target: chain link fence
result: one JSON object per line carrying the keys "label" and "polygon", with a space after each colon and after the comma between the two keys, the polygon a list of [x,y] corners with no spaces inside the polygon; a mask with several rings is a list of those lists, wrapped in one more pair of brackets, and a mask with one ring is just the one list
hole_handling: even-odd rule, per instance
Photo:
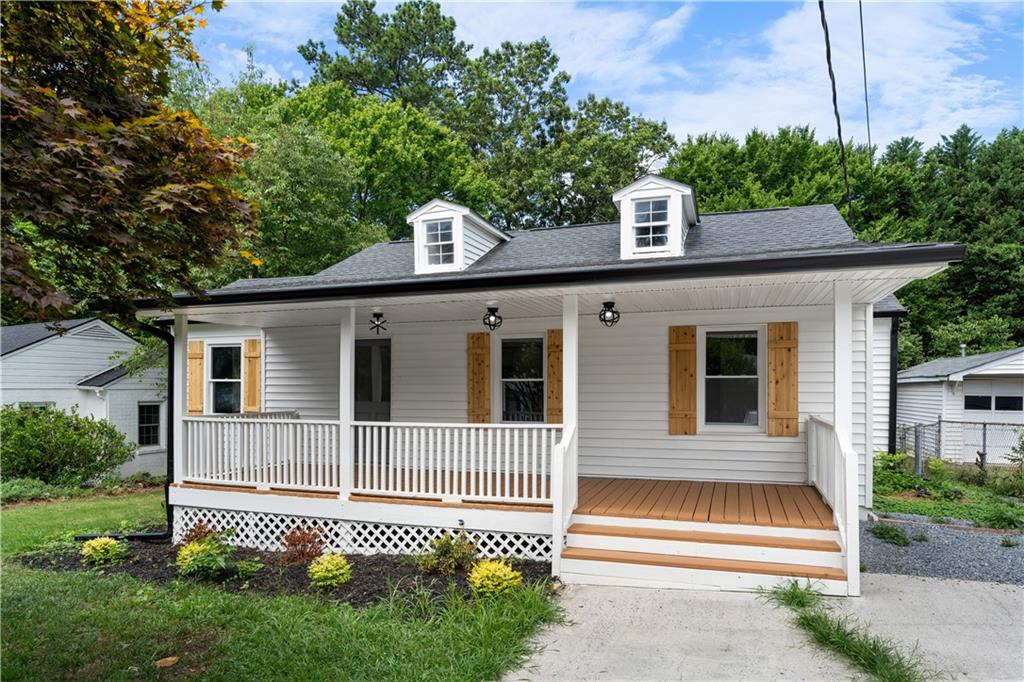
{"label": "chain link fence", "polygon": [[1004,464],[1008,463],[1007,457],[1024,436],[1024,425],[1020,424],[940,420],[929,424],[901,425],[897,426],[897,448],[915,458],[915,467],[921,474],[928,459],[937,458],[956,463]]}

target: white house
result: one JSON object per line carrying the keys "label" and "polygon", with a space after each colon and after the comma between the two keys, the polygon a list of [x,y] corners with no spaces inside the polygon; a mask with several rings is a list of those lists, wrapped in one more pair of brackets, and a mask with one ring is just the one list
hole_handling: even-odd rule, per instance
{"label": "white house", "polygon": [[898,421],[901,426],[926,425],[936,434],[927,441],[944,459],[962,462],[974,462],[979,451],[986,450],[988,462],[1001,463],[1015,444],[1024,426],[1024,347],[995,352],[934,360],[899,372]]}
{"label": "white house", "polygon": [[131,378],[115,358],[116,354],[127,354],[137,345],[136,341],[102,320],[87,318],[61,322],[62,334],[49,322],[0,327],[0,400],[5,404],[50,405],[66,411],[77,405],[79,414],[109,421],[139,447],[136,456],[122,467],[118,473],[123,476],[142,471],[163,475],[166,470],[166,403],[159,385],[159,372],[153,371]]}
{"label": "white house", "polygon": [[[609,196],[621,213],[619,221],[504,233],[464,206],[434,200],[408,216],[413,239],[375,245],[313,276],[243,280],[199,297],[179,295],[172,311],[142,303],[141,314],[161,317],[175,332],[174,479],[171,490],[176,538],[198,520],[235,529],[234,542],[277,549],[282,533],[299,524],[318,524],[334,549],[350,553],[419,552],[443,529],[464,529],[477,537],[484,553],[548,559],[563,582],[752,589],[793,577],[813,578],[832,594],[859,594],[858,507],[868,502],[870,454],[876,445],[874,386],[875,304],[915,279],[931,276],[963,257],[960,244],[861,244],[832,205],[701,215],[692,187],[649,175]],[[237,354],[210,355],[209,343],[197,344],[194,334],[207,325],[259,328]],[[239,414],[208,414],[238,393]]]}

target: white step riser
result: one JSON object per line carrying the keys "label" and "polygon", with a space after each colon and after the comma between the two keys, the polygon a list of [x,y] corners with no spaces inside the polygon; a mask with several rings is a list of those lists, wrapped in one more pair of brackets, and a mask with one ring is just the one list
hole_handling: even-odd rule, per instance
{"label": "white step riser", "polygon": [[654,519],[585,515],[574,514],[571,523],[619,526],[666,530],[712,532],[794,538],[838,540],[839,536],[837,530],[793,528],[736,524],[673,521]]}
{"label": "white step riser", "polygon": [[640,538],[570,533],[567,537],[567,544],[573,547],[651,553],[678,556],[687,556],[797,564],[842,568],[842,553],[836,552],[802,550],[768,547]]}
{"label": "white step riser", "polygon": [[[808,583],[807,578],[657,566],[571,559],[563,559],[559,579],[567,584],[605,585],[629,587],[741,591],[752,592],[761,588],[768,589],[795,579],[801,584]],[[847,585],[845,581],[811,579],[811,584],[818,590],[828,595],[847,596]]]}

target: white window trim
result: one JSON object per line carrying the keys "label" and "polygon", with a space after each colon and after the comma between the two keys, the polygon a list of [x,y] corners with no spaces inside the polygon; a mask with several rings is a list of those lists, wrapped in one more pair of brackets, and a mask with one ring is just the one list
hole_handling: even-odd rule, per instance
{"label": "white window trim", "polygon": [[[672,228],[671,213],[672,203],[670,195],[642,197],[634,197],[630,198],[632,251],[636,254],[659,254],[671,252],[671,236]],[[664,200],[666,204],[666,221],[660,222],[640,223],[636,222],[636,205],[640,202],[650,202]],[[662,246],[641,247],[636,245],[637,233],[637,228],[642,227],[648,228],[661,227],[663,225],[665,229],[666,244]]]}
{"label": "white window trim", "polygon": [[[767,381],[767,365],[766,361],[767,341],[767,324],[732,324],[722,325],[697,326],[697,434],[722,434],[735,433],[762,434],[766,433]],[[758,353],[758,425],[734,424],[709,424],[705,423],[706,345],[706,336],[707,332],[732,331],[757,331]]]}
{"label": "white window trim", "polygon": [[[165,417],[163,403],[158,401],[137,401],[136,406],[136,442],[138,446],[138,451],[143,453],[156,451],[164,449],[165,444]],[[138,420],[139,414],[138,408],[144,405],[153,405],[157,406],[158,421],[157,426],[157,431],[158,443],[149,445],[142,445],[138,443],[139,430],[141,425]]]}
{"label": "white window trim", "polygon": [[[511,424],[540,424],[546,422],[547,408],[547,397],[546,392],[548,379],[547,374],[547,337],[546,330],[534,332],[522,332],[508,333],[492,332],[491,336],[492,378],[492,397],[491,406],[492,412],[491,419],[492,423]],[[542,414],[545,418],[538,422],[518,422],[506,421],[502,418],[503,410],[502,341],[517,339],[540,340],[542,348],[542,379]]]}
{"label": "white window trim", "polygon": [[[234,342],[206,343],[205,371],[204,414],[244,414],[245,378],[245,367],[244,342]],[[238,380],[212,379],[212,356],[214,348],[223,348],[232,347],[239,349],[240,357],[240,376]],[[239,383],[240,387],[239,413],[214,413],[213,408],[213,393],[212,384],[217,383]]]}
{"label": "white window trim", "polygon": [[[417,274],[428,273],[453,272],[461,271],[465,256],[464,249],[464,216],[454,211],[448,210],[435,210],[424,214],[415,220],[413,226],[415,250],[415,269]],[[454,258],[452,263],[438,264],[429,264],[427,255],[426,230],[426,223],[450,220],[452,224],[452,237]]]}
{"label": "white window trim", "polygon": [[[424,261],[427,268],[431,268],[448,269],[456,265],[456,257],[457,257],[455,225],[456,221],[455,217],[440,217],[424,221],[424,241],[422,247],[424,251]],[[445,222],[449,223],[448,231],[451,238],[447,241],[430,242],[427,238],[429,225],[443,223]],[[430,248],[438,246],[448,245],[449,243],[452,247],[451,251],[452,261],[449,263],[430,263]]]}

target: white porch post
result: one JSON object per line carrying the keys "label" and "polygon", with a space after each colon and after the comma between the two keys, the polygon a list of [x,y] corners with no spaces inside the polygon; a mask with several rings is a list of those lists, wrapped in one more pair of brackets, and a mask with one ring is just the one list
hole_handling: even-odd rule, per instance
{"label": "white porch post", "polygon": [[343,309],[340,322],[339,347],[339,433],[338,445],[339,451],[338,461],[341,468],[339,499],[348,500],[353,486],[353,452],[352,423],[354,419],[354,373],[355,351],[355,307]]}
{"label": "white porch post", "polygon": [[[563,431],[571,428],[578,431],[578,385],[579,304],[577,294],[566,295],[563,299]],[[574,509],[577,499],[578,477],[576,444],[579,436],[578,432],[572,442],[571,452],[567,452],[565,456],[570,457],[572,466],[565,469],[566,473],[572,476],[574,480],[570,481],[571,494],[565,502],[570,506],[569,513]]]}
{"label": "white porch post", "polygon": [[853,373],[852,319],[853,315],[851,287],[849,282],[835,282],[833,286],[834,408],[833,421],[843,454],[845,489],[843,497],[845,529],[847,588],[850,596],[860,596],[859,557],[858,464],[857,455],[852,447]]}
{"label": "white porch post", "polygon": [[171,390],[170,394],[173,431],[174,450],[173,454],[174,482],[181,482],[185,476],[184,463],[186,459],[186,447],[183,418],[188,414],[188,390],[187,386],[188,372],[188,315],[183,312],[176,312],[174,316],[173,334],[174,338],[174,374],[170,379]]}

